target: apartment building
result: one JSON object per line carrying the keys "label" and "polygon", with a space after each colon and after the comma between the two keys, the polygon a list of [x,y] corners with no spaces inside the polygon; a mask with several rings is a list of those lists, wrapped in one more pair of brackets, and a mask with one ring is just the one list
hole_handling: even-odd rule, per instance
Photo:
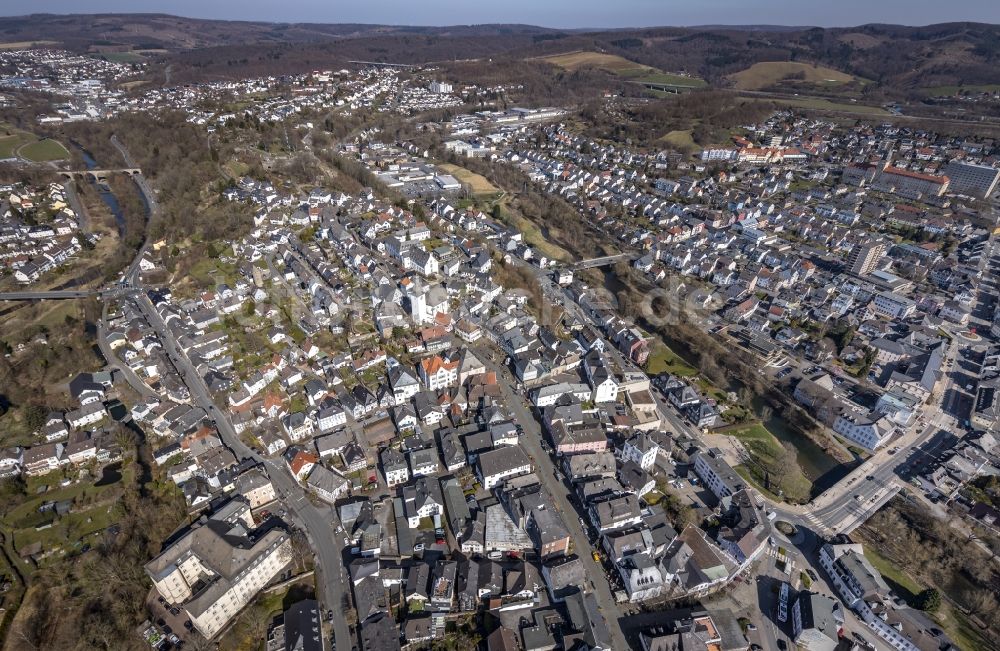
{"label": "apartment building", "polygon": [[897,193],[909,195],[922,195],[939,196],[945,193],[949,187],[950,179],[946,176],[938,176],[920,173],[892,166],[886,166],[877,178],[874,184],[880,189],[891,190]]}
{"label": "apartment building", "polygon": [[694,469],[696,473],[720,500],[733,495],[746,487],[742,479],[722,457],[720,450],[712,449],[706,452],[697,452],[694,457]]}
{"label": "apartment building", "polygon": [[479,476],[485,489],[490,490],[506,477],[516,476],[526,474],[532,471],[531,461],[520,447],[512,446],[505,446],[502,448],[490,450],[479,455],[477,461],[477,467]]}
{"label": "apartment building", "polygon": [[884,291],[876,295],[873,302],[873,307],[878,315],[892,319],[903,319],[908,317],[913,314],[916,309],[916,305],[914,301],[892,292]]}
{"label": "apartment building", "polygon": [[946,166],[943,171],[950,181],[949,188],[951,192],[982,198],[987,198],[995,191],[1000,180],[1000,170],[991,166],[957,162],[953,161]]}
{"label": "apartment building", "polygon": [[852,274],[859,275],[869,274],[876,269],[885,252],[885,247],[883,243],[858,244],[852,248],[848,256],[847,263],[847,268]]}

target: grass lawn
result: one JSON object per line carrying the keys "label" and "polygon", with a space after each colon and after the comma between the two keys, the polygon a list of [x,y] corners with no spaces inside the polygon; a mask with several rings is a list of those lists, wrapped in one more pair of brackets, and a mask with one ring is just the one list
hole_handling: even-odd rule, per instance
{"label": "grass lawn", "polygon": [[[968,617],[946,600],[943,600],[938,611],[930,615],[953,641],[962,649],[984,649],[997,648],[996,643],[986,639],[977,626]],[[889,559],[879,553],[872,544],[863,544],[865,556],[898,596],[909,602],[925,588],[916,581]],[[962,586],[951,585],[940,591],[952,595],[960,594]]]}
{"label": "grass lawn", "polygon": [[68,159],[70,155],[68,151],[62,144],[57,141],[49,139],[45,139],[23,146],[18,153],[24,158],[33,162],[44,162],[56,160]]}
{"label": "grass lawn", "polygon": [[655,344],[646,363],[646,370],[649,375],[657,375],[664,372],[683,377],[690,377],[697,374],[697,370],[688,364],[666,345],[661,342]]}
{"label": "grass lawn", "polygon": [[15,133],[11,135],[0,136],[0,159],[13,158],[18,148],[24,144],[30,141],[25,134]]}
{"label": "grass lawn", "polygon": [[439,164],[438,167],[447,173],[452,175],[462,183],[468,186],[472,193],[476,195],[494,194],[500,191],[485,177],[472,172],[456,165],[448,164]]}
{"label": "grass lawn", "polygon": [[[772,495],[776,494],[775,490],[764,489],[766,471],[762,467],[772,467],[783,453],[783,447],[780,441],[760,423],[727,431],[724,435],[733,436],[741,441],[754,463],[740,465],[736,469],[739,474],[759,488]],[[813,483],[806,477],[797,463],[793,468],[788,468],[780,486],[784,493],[784,498],[789,501],[804,502],[809,498]]]}

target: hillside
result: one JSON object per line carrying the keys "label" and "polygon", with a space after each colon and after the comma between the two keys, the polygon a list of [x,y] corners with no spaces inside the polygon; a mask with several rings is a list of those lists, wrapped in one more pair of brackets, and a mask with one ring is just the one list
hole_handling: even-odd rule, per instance
{"label": "hillside", "polygon": [[501,25],[431,27],[347,24],[281,23],[195,19],[161,14],[77,14],[69,15],[33,14],[19,17],[4,17],[0,37],[0,44],[42,42],[81,51],[103,48],[186,50],[230,45],[308,43],[365,37],[378,37],[402,34],[447,37],[471,37],[504,34],[548,34],[557,30],[524,25]]}
{"label": "hillside", "polygon": [[[916,27],[872,24],[848,28],[703,27],[695,28],[666,27],[607,31],[563,31],[523,25],[486,25],[430,27],[304,23],[288,24],[190,19],[159,14],[35,15],[4,19],[0,46],[42,41],[79,51],[168,50],[158,58],[175,63],[175,71],[185,80],[227,78],[245,72],[276,73],[305,71],[323,65],[338,65],[352,59],[383,60],[415,63],[486,59],[514,61],[579,52],[602,57],[595,66],[622,75],[615,67],[634,66],[640,75],[645,67],[700,77],[716,85],[728,85],[727,77],[751,69],[753,80],[736,84],[758,87],[788,75],[782,64],[810,80],[810,70],[827,69],[872,82],[864,90],[890,96],[929,94],[927,88],[1000,84],[1000,26],[974,23],[953,23]],[[564,60],[567,73],[589,64]],[[770,65],[771,75],[758,76],[761,62]],[[823,71],[819,77],[837,79],[830,71]]]}

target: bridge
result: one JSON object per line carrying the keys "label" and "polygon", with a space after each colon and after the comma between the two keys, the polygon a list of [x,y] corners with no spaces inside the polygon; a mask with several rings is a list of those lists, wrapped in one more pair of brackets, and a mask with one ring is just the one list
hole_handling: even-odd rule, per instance
{"label": "bridge", "polygon": [[640,85],[648,89],[663,92],[678,94],[684,91],[690,91],[702,87],[694,84],[687,84],[667,83],[647,81],[633,81],[632,83]]}
{"label": "bridge", "polygon": [[643,255],[638,252],[628,252],[619,254],[583,260],[574,264],[572,269],[579,270],[593,268],[609,265],[621,260],[635,260]]}
{"label": "bridge", "polygon": [[0,301],[27,301],[50,300],[65,300],[80,299],[95,296],[102,298],[112,298],[141,290],[119,284],[100,289],[80,290],[65,290],[0,292]]}
{"label": "bridge", "polygon": [[107,169],[97,169],[74,171],[60,171],[59,175],[69,180],[76,178],[82,178],[89,181],[93,181],[101,183],[105,183],[108,177],[114,174],[126,174],[134,177],[141,176],[142,172],[140,168],[136,167],[129,168]]}

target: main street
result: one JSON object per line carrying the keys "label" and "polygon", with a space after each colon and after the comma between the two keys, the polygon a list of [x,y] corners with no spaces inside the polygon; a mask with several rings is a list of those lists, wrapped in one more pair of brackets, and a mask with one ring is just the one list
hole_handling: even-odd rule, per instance
{"label": "main street", "polygon": [[570,534],[574,549],[586,568],[590,589],[595,593],[599,607],[608,625],[613,649],[629,649],[620,621],[624,615],[614,598],[603,567],[593,560],[589,539],[580,523],[581,516],[569,501],[567,487],[557,478],[553,461],[541,446],[543,434],[538,422],[529,411],[525,398],[514,389],[514,379],[506,368],[494,362],[492,356],[497,351],[482,344],[468,344],[470,348],[490,371],[495,372],[505,404],[525,431],[518,444],[530,455],[539,479],[552,498]]}
{"label": "main street", "polygon": [[265,465],[277,493],[305,532],[315,553],[320,599],[325,607],[341,614],[333,619],[335,648],[349,649],[351,645],[349,626],[342,614],[346,589],[343,579],[341,554],[335,539],[332,519],[310,503],[303,490],[284,463],[264,458],[242,441],[232,425],[227,414],[216,406],[207,386],[185,354],[179,349],[171,331],[167,327],[147,295],[143,294],[136,303],[158,335],[168,355],[173,361],[190,392],[192,403],[203,408],[215,424],[223,441],[239,460],[249,458]]}

